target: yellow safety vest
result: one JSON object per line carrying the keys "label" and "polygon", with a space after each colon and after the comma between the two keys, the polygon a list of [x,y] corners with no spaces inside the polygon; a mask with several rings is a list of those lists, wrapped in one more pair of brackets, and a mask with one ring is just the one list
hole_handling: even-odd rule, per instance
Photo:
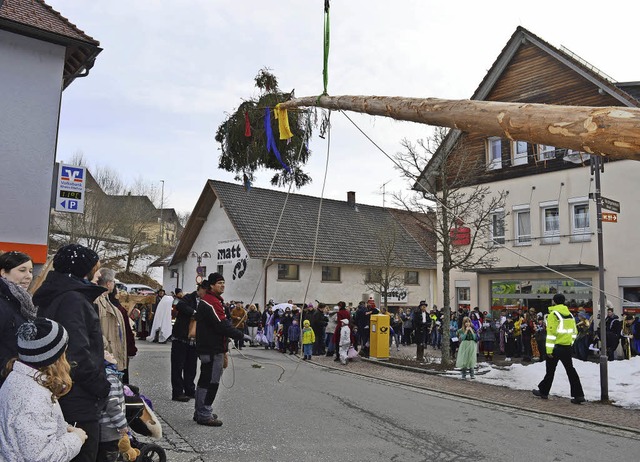
{"label": "yellow safety vest", "polygon": [[555,345],[562,345],[571,346],[577,336],[577,330],[575,320],[566,305],[556,305],[549,308],[549,314],[547,317],[547,325],[546,350],[547,354],[552,354]]}

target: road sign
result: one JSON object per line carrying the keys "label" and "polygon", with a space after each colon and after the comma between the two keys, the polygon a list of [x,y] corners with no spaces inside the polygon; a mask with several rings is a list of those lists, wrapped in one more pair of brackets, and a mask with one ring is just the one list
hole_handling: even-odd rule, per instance
{"label": "road sign", "polygon": [[203,281],[203,277],[201,275],[197,275],[195,279],[197,285],[201,284]]}
{"label": "road sign", "polygon": [[86,168],[84,167],[60,164],[59,167],[57,182],[57,190],[55,200],[55,210],[59,211],[77,213],[84,213],[86,177]]}
{"label": "road sign", "polygon": [[620,202],[602,196],[601,198],[602,202],[602,207],[613,212],[620,213]]}
{"label": "road sign", "polygon": [[608,222],[617,223],[618,219],[617,214],[615,213],[609,213],[603,212],[602,215],[602,221],[604,222]]}

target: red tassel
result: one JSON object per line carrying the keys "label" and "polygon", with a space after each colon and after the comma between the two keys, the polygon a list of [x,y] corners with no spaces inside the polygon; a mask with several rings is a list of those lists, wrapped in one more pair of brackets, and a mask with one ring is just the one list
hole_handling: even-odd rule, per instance
{"label": "red tassel", "polygon": [[248,113],[247,111],[244,112],[245,120],[245,136],[247,137],[251,137],[251,130],[249,118]]}

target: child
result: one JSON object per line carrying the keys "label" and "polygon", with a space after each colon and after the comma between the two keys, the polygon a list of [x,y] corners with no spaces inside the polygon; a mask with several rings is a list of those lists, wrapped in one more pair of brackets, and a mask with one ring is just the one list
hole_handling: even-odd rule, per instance
{"label": "child", "polygon": [[117,370],[116,360],[110,352],[105,350],[104,354],[105,370],[107,378],[110,383],[110,390],[106,407],[102,412],[99,422],[100,424],[100,439],[97,462],[115,462],[119,456],[118,443],[121,437],[128,434],[128,428],[126,418],[124,411],[124,392],[121,380],[122,373]]}
{"label": "child", "polygon": [[285,353],[284,331],[284,327],[282,323],[279,323],[275,334],[276,345],[278,350],[282,353]]}
{"label": "child", "polygon": [[304,320],[303,325],[302,335],[303,351],[303,360],[311,360],[313,344],[315,343],[315,334],[313,330],[310,326],[310,320]]}
{"label": "child", "polygon": [[65,355],[68,339],[67,331],[60,324],[45,318],[37,318],[21,325],[17,331],[17,341],[18,357],[10,360],[3,373],[9,374],[0,391],[0,460],[23,462],[41,460],[56,462],[69,461],[78,454],[87,437],[83,429],[68,425],[64,418],[57,399],[71,391],[72,381],[69,374],[70,366]]}
{"label": "child", "polygon": [[480,335],[482,350],[487,361],[492,361],[495,349],[496,331],[495,327],[491,320],[491,317],[487,314],[480,330]]}
{"label": "child", "polygon": [[348,350],[351,345],[351,331],[349,327],[349,319],[341,319],[342,326],[340,331],[339,350],[340,360],[341,364],[346,365],[347,361]]}
{"label": "child", "polygon": [[298,353],[298,346],[300,338],[301,331],[297,319],[293,319],[292,323],[288,330],[289,350],[290,355]]}
{"label": "child", "polygon": [[462,328],[458,330],[457,334],[460,341],[460,345],[456,361],[456,367],[461,368],[462,379],[466,379],[466,373],[469,372],[471,380],[475,378],[475,368],[477,360],[476,351],[476,343],[478,339],[477,335],[472,325],[471,321],[468,317],[464,317],[462,323]]}

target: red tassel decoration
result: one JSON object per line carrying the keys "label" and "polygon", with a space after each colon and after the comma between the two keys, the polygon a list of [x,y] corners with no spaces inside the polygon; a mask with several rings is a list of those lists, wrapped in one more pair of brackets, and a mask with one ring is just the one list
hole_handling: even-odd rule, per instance
{"label": "red tassel decoration", "polygon": [[247,111],[244,112],[245,120],[245,136],[247,137],[251,137],[251,130],[249,118],[248,113]]}

